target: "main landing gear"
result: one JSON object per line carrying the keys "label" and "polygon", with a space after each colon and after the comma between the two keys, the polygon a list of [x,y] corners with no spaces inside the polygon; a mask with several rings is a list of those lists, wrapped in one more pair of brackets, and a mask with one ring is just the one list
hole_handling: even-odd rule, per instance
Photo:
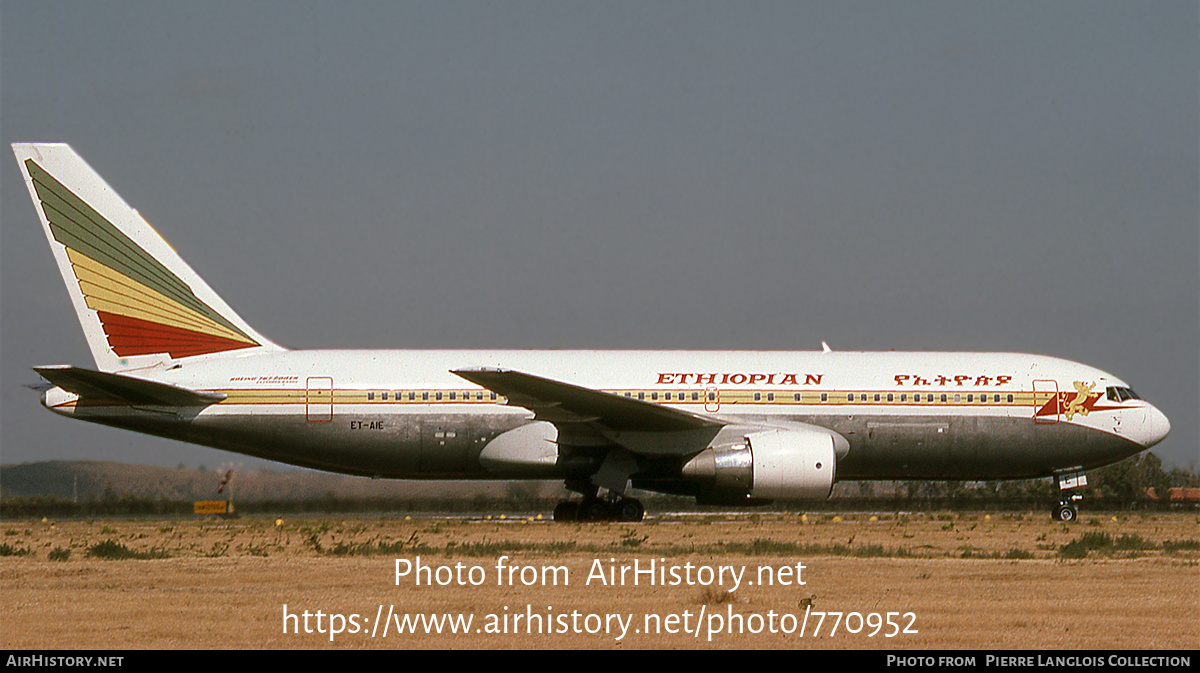
{"label": "main landing gear", "polygon": [[645,511],[641,502],[634,498],[627,497],[610,488],[604,497],[598,497],[599,487],[589,479],[568,479],[565,483],[566,488],[583,496],[581,501],[567,500],[559,501],[554,510],[554,520],[560,522],[591,522],[612,521],[637,522],[643,519]]}
{"label": "main landing gear", "polygon": [[1085,473],[1081,471],[1075,471],[1056,475],[1060,491],[1058,504],[1053,508],[1052,517],[1055,521],[1072,522],[1078,519],[1078,510],[1077,503],[1083,499],[1082,495],[1075,493],[1075,489],[1088,485]]}
{"label": "main landing gear", "polygon": [[623,497],[603,499],[595,496],[589,496],[580,501],[564,500],[559,502],[554,509],[553,519],[558,522],[569,521],[594,522],[608,521],[637,522],[643,519],[645,510],[641,502],[635,498]]}

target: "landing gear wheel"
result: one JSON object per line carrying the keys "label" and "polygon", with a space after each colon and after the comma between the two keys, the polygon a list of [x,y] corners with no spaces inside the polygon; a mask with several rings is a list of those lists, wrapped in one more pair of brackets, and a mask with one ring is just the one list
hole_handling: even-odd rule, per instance
{"label": "landing gear wheel", "polygon": [[626,497],[611,489],[601,497],[597,485],[581,480],[568,480],[564,483],[567,489],[583,496],[581,500],[562,500],[557,503],[553,512],[553,517],[556,522],[606,522],[615,521],[635,523],[643,520],[645,513],[644,505],[636,498]]}
{"label": "landing gear wheel", "polygon": [[1072,522],[1077,519],[1078,513],[1074,505],[1064,503],[1057,506],[1054,511],[1054,519],[1058,521],[1068,522]]}
{"label": "landing gear wheel", "polygon": [[615,515],[618,520],[628,522],[637,522],[643,519],[645,510],[640,501],[634,498],[623,498],[615,504]]}
{"label": "landing gear wheel", "polygon": [[581,520],[596,522],[610,519],[610,507],[608,503],[599,499],[587,499],[581,504],[580,515]]}
{"label": "landing gear wheel", "polygon": [[1083,500],[1083,496],[1076,490],[1087,486],[1086,474],[1081,470],[1076,470],[1058,473],[1056,477],[1059,489],[1059,496],[1057,504],[1053,510],[1052,518],[1057,521],[1070,522],[1076,521],[1078,517],[1077,503]]}
{"label": "landing gear wheel", "polygon": [[573,501],[563,500],[558,503],[555,508],[553,514],[554,521],[559,522],[570,522],[579,520],[579,511],[580,507],[579,503]]}

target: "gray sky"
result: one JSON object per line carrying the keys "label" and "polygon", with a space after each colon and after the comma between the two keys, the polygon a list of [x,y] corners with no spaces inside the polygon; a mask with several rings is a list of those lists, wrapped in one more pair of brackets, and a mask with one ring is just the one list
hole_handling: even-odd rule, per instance
{"label": "gray sky", "polygon": [[[1171,418],[1173,434],[1154,450],[1169,465],[1196,465],[1200,369],[1200,164],[1198,160],[1200,24],[1196,2],[759,2],[400,2],[4,2],[0,3],[0,135],[3,141],[69,141],[251,325],[286,347],[457,348],[815,349],[823,339],[839,350],[993,350],[1043,353],[1088,363],[1124,379]],[[30,366],[56,363],[93,364],[17,169],[10,155],[0,161],[0,460],[86,459],[213,466],[249,458],[55,417],[21,384],[38,381]]]}

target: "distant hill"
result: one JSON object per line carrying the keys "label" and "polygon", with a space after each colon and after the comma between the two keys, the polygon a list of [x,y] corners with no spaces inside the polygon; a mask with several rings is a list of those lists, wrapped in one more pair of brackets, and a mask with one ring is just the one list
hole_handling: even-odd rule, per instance
{"label": "distant hill", "polygon": [[[224,471],[174,468],[95,461],[49,461],[43,462],[0,465],[0,498],[47,496],[84,502],[128,494],[144,498],[174,500],[219,499],[217,490]],[[282,471],[262,470],[235,472],[232,483],[235,500],[246,502],[263,501],[302,501],[330,497],[345,499],[431,499],[471,497],[550,496],[565,492],[558,482],[450,481],[418,481],[374,479],[295,469]]]}

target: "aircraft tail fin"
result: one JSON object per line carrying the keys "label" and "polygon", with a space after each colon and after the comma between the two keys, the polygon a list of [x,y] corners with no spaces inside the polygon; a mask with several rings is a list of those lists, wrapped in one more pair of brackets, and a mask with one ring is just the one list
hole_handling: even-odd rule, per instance
{"label": "aircraft tail fin", "polygon": [[178,256],[165,240],[66,144],[16,144],[12,146],[95,361],[102,372],[147,366],[174,359],[282,349],[252,329]]}

